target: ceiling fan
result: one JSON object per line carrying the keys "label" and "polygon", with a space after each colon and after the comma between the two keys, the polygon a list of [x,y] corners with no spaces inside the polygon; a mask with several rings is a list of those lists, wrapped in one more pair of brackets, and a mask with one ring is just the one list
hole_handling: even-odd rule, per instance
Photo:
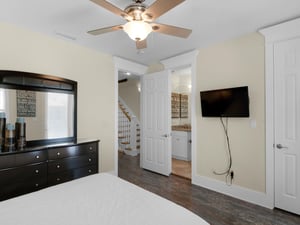
{"label": "ceiling fan", "polygon": [[154,23],[153,21],[168,11],[186,0],[157,0],[151,5],[149,7],[143,3],[146,0],[133,0],[133,3],[129,5],[123,10],[117,7],[105,0],[91,0],[91,1],[115,14],[120,16],[128,21],[124,24],[117,25],[88,31],[89,34],[94,35],[98,35],[113,31],[124,30],[128,34],[130,38],[136,41],[136,45],[137,49],[143,49],[147,47],[146,39],[149,33],[156,32],[174,36],[182,38],[187,38],[193,30],[188,29],[164,24]]}

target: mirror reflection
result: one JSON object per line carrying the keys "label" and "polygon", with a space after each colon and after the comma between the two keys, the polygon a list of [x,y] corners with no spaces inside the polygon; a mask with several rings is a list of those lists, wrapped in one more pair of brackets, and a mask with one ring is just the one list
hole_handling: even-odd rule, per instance
{"label": "mirror reflection", "polygon": [[17,117],[22,117],[25,119],[26,127],[26,141],[48,139],[72,137],[74,134],[74,94],[63,93],[45,92],[18,90],[0,88],[0,112],[5,112],[6,116],[6,124],[10,123],[15,124]]}

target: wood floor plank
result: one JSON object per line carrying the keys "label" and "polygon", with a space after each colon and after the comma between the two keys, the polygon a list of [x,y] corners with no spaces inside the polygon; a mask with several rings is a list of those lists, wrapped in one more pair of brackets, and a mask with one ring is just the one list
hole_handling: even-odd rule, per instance
{"label": "wood floor plank", "polygon": [[189,179],[191,179],[191,161],[188,161],[180,160],[172,158],[172,174],[183,177]]}
{"label": "wood floor plank", "polygon": [[140,168],[139,165],[139,157],[133,157],[119,153],[119,170],[118,172],[120,177],[145,189],[157,194],[174,202],[192,211],[204,219],[212,225],[300,225],[300,216],[276,209],[272,210],[262,207],[240,200],[203,188],[191,184],[190,180],[175,176],[166,177]]}

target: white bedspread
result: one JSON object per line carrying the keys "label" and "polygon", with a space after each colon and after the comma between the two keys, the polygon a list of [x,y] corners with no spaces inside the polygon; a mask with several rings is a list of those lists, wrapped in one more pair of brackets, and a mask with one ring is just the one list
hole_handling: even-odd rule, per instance
{"label": "white bedspread", "polygon": [[198,216],[182,207],[174,203],[127,182],[119,178],[109,174],[102,173],[90,176],[52,187],[36,192],[5,201],[0,202],[0,224],[3,225],[208,225],[205,221]]}

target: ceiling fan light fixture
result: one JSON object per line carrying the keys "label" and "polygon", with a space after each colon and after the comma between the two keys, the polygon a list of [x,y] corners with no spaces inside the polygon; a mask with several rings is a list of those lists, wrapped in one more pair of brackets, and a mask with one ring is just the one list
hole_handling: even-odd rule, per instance
{"label": "ceiling fan light fixture", "polygon": [[137,41],[141,41],[147,38],[148,34],[152,32],[152,27],[150,24],[143,21],[129,21],[124,25],[123,29],[128,35],[132,40]]}

